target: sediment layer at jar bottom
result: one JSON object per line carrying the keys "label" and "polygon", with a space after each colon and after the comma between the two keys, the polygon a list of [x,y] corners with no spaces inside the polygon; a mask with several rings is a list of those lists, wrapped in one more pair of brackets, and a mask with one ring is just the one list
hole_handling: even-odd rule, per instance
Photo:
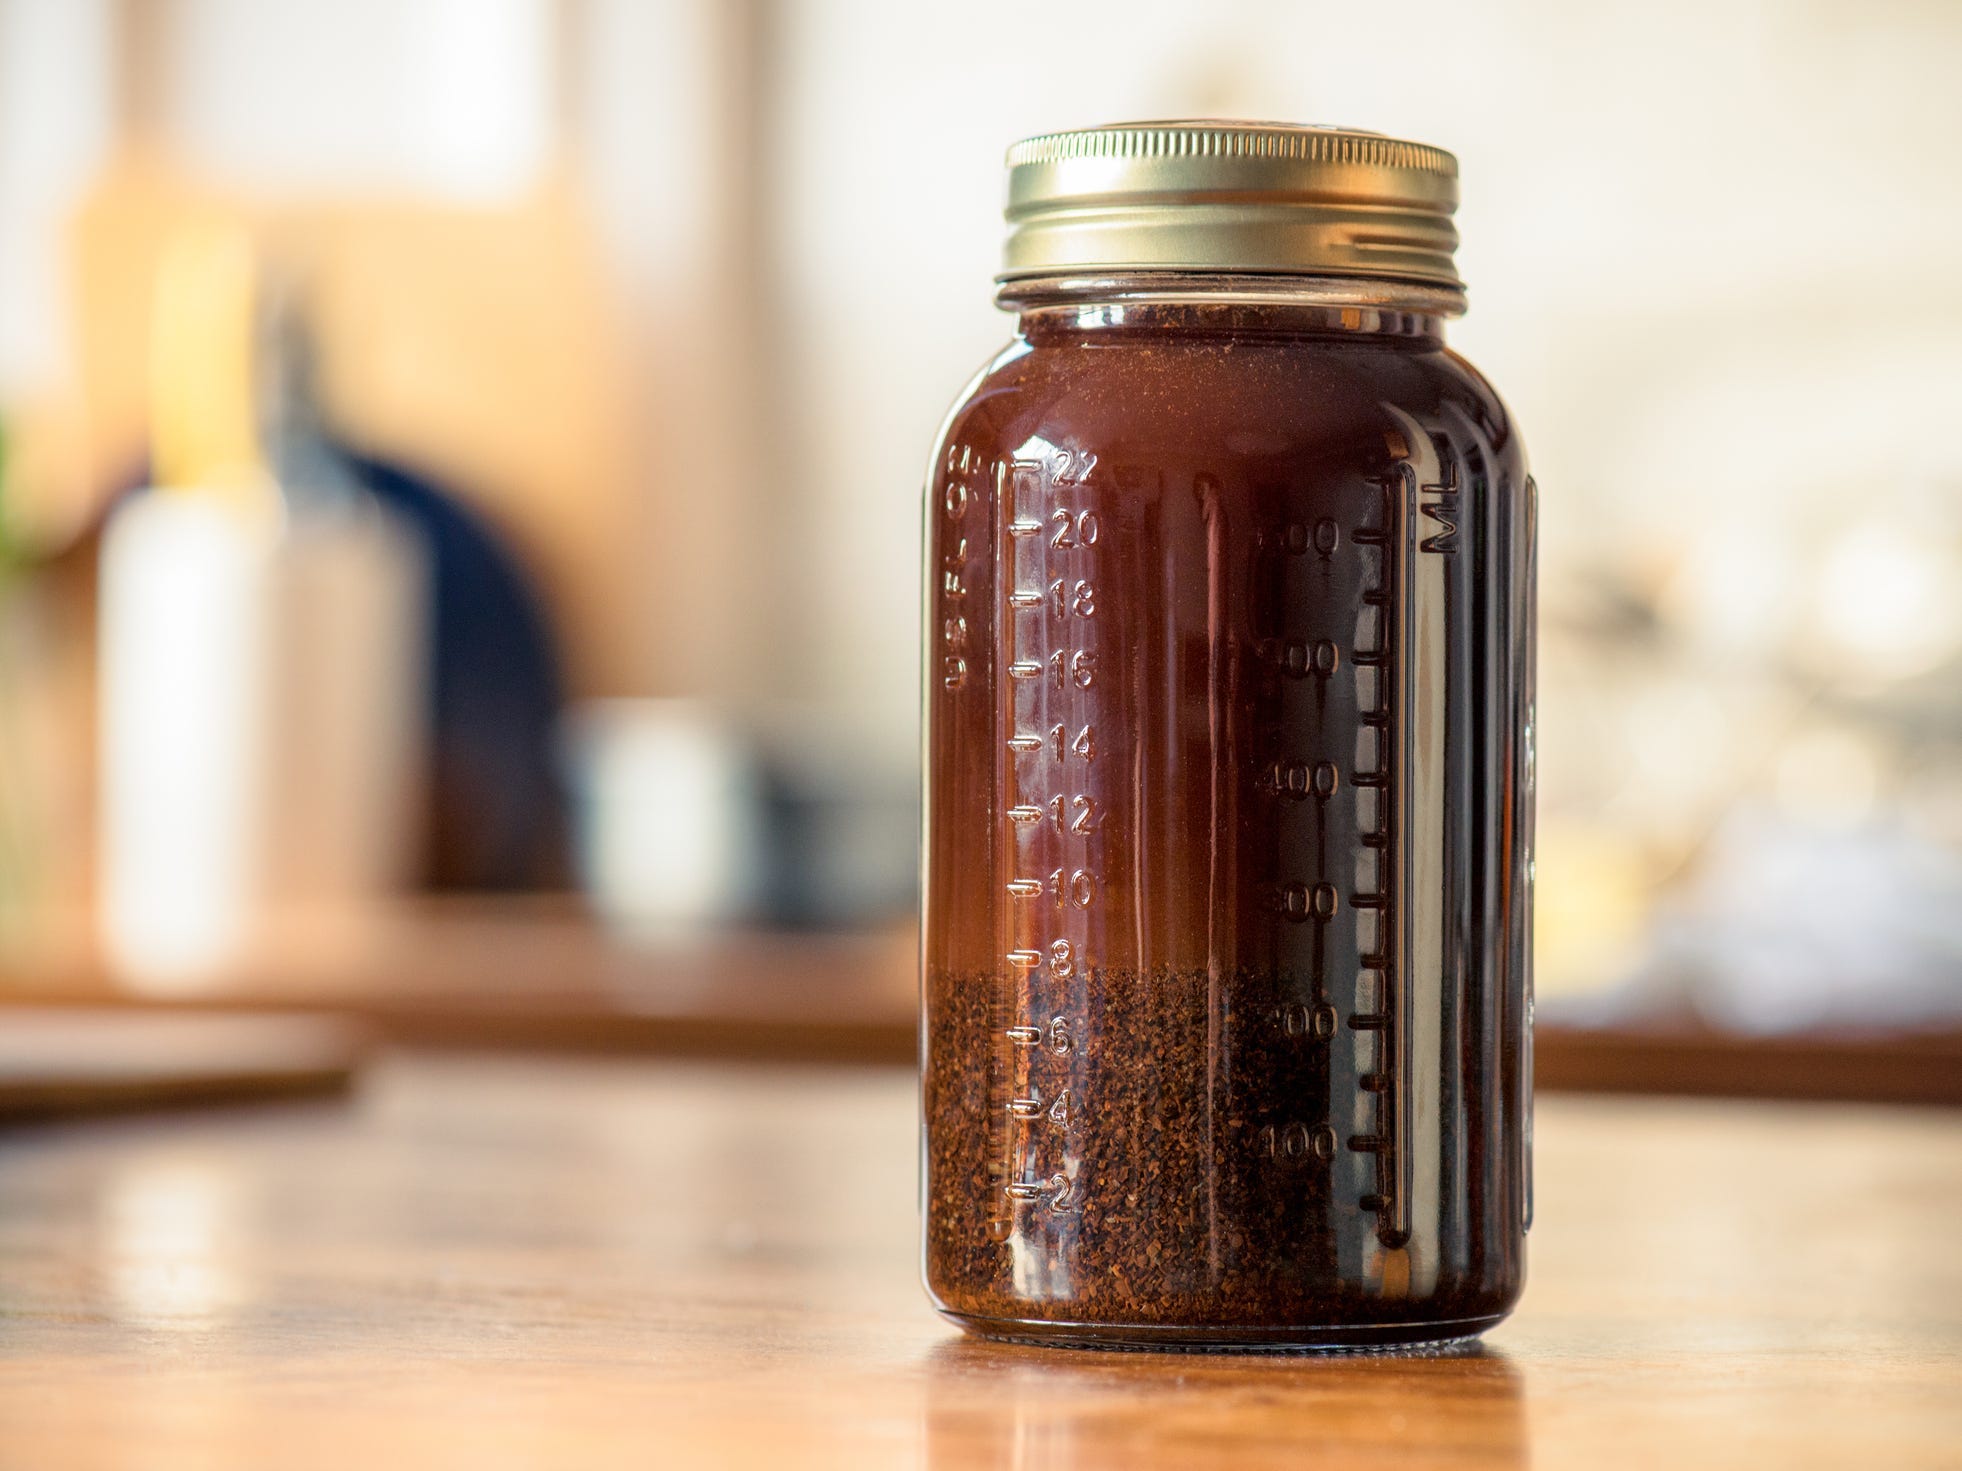
{"label": "sediment layer at jar bottom", "polygon": [[[1040,1224],[1025,1223],[1011,1249],[987,1229],[1001,1185],[975,1141],[974,1122],[987,1105],[987,1075],[960,1061],[983,1053],[1000,1019],[993,976],[970,974],[931,976],[927,1069],[929,1285],[941,1306],[970,1327],[1008,1337],[1055,1336],[1089,1342],[1116,1324],[1114,1340],[1193,1337],[1247,1343],[1421,1341],[1477,1332],[1504,1314],[1514,1294],[1519,1262],[1502,1242],[1498,1259],[1472,1259],[1462,1243],[1442,1243],[1453,1263],[1438,1263],[1436,1242],[1417,1242],[1417,1270],[1431,1272],[1428,1284],[1412,1283],[1412,1249],[1384,1250],[1374,1235],[1374,1217],[1337,1184],[1348,1141],[1285,1117],[1288,1100],[1324,1096],[1325,1075],[1266,1022],[1287,1003],[1288,983],[1274,975],[1168,971],[1097,974],[1098,1020],[1071,1041],[1096,1057],[1099,1094],[1093,1126],[1085,1120],[1068,1198],[1043,1202]],[[1481,1139],[1472,1138],[1466,1165],[1475,1173],[1487,1168]]]}

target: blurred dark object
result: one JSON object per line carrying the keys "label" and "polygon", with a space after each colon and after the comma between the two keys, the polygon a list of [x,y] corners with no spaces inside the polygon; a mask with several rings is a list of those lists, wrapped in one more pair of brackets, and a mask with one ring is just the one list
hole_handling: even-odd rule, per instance
{"label": "blurred dark object", "polygon": [[411,470],[379,459],[349,456],[355,473],[365,489],[416,525],[425,537],[432,567],[431,755],[425,882],[431,889],[505,891],[564,888],[571,878],[566,797],[555,761],[555,742],[564,700],[562,668],[545,611],[526,574],[492,530],[453,496]]}
{"label": "blurred dark object", "polygon": [[920,840],[920,791],[915,749],[881,744],[815,706],[778,708],[759,724],[757,746],[765,776],[764,913],[770,922],[800,927],[832,929],[888,924],[917,914]]}
{"label": "blurred dark object", "polygon": [[351,502],[365,491],[417,530],[428,559],[428,770],[422,875],[425,888],[503,891],[564,887],[568,870],[566,802],[552,754],[564,698],[561,665],[544,605],[519,561],[460,495],[399,464],[353,453],[337,438],[323,399],[315,328],[299,291],[289,283],[270,295],[263,330],[270,382],[261,389],[261,430],[286,497],[294,504]]}
{"label": "blurred dark object", "polygon": [[8,1010],[0,1036],[0,1121],[334,1093],[347,1090],[366,1048],[361,1030],[343,1019],[307,1015],[179,1014],[27,1007]]}
{"label": "blurred dark object", "polygon": [[[545,607],[526,572],[495,531],[456,497],[413,470],[331,444],[326,451],[344,465],[358,485],[417,529],[428,557],[430,667],[427,794],[422,851],[422,888],[438,891],[566,890],[573,882],[567,795],[558,769],[555,744],[565,698],[562,664]],[[147,484],[151,470],[146,460],[121,480],[109,510]]]}
{"label": "blurred dark object", "polygon": [[807,773],[778,767],[771,769],[767,800],[765,857],[766,913],[771,922],[805,928],[841,928],[888,920],[911,911],[917,902],[918,799],[881,789],[856,789],[809,780]]}

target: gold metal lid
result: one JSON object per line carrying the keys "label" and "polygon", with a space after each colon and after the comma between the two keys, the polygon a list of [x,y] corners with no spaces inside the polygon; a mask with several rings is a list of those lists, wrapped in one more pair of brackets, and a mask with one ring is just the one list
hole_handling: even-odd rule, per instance
{"label": "gold metal lid", "polygon": [[1035,276],[1151,271],[1311,274],[1411,281],[1461,288],[1454,265],[1457,164],[1452,154],[1430,146],[1347,129],[1201,119],[1121,124],[1031,137],[1008,150],[1008,221],[1001,282]]}

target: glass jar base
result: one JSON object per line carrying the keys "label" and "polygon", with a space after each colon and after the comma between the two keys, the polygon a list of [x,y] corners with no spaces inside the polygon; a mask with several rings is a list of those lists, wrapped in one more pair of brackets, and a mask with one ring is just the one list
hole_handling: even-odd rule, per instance
{"label": "glass jar base", "polygon": [[1215,1353],[1370,1354],[1452,1354],[1474,1349],[1477,1338],[1503,1320],[1505,1314],[1439,1321],[1362,1325],[1193,1326],[1004,1319],[974,1316],[943,1310],[941,1315],[968,1333],[995,1341],[1077,1349]]}

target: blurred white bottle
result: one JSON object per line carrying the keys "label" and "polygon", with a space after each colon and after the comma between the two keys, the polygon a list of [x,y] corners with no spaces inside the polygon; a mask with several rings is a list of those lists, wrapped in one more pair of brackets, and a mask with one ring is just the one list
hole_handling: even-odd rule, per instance
{"label": "blurred white bottle", "polygon": [[423,567],[411,534],[370,503],[326,525],[303,521],[269,530],[218,496],[172,490],[137,496],[115,515],[104,538],[100,595],[101,884],[103,939],[119,974],[152,985],[194,984],[278,931],[324,935],[359,921],[361,908],[406,884],[413,855],[424,668]]}
{"label": "blurred white bottle", "polygon": [[100,928],[106,955],[124,980],[149,989],[189,989],[276,938],[288,947],[330,945],[358,930],[380,897],[405,885],[412,865],[427,672],[426,559],[414,531],[350,485],[319,455],[293,457],[315,483],[280,485],[260,461],[254,395],[253,275],[249,245],[234,233],[204,231],[176,244],[160,272],[156,360],[156,489],[126,500],[104,531],[99,594]]}

